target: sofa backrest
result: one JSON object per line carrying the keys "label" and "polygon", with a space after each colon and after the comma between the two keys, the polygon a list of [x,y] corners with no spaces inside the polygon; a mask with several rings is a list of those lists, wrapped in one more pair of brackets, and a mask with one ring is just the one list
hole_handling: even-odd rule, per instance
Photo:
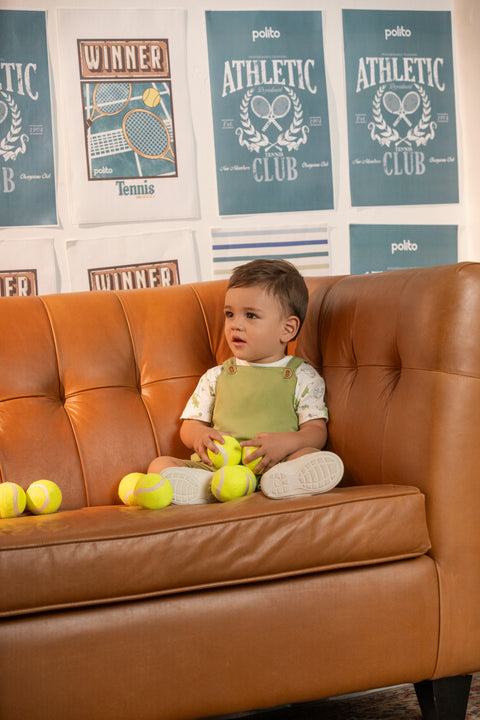
{"label": "sofa backrest", "polygon": [[25,298],[4,298],[0,300],[0,471],[2,480],[16,482],[26,488],[33,480],[44,478],[57,482],[63,489],[63,509],[116,503],[119,479],[128,472],[146,470],[150,461],[159,453],[185,453],[178,437],[179,415],[200,374],[216,360],[212,342],[220,342],[221,332],[215,337],[223,312],[223,291],[214,284],[218,318],[206,316],[191,286],[176,286],[171,288],[120,292],[88,292]]}

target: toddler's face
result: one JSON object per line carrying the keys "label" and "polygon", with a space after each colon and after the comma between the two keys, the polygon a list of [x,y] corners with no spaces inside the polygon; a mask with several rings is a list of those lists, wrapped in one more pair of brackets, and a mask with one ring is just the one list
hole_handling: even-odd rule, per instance
{"label": "toddler's face", "polygon": [[279,300],[261,287],[257,286],[232,288],[228,289],[226,294],[224,311],[225,315],[225,337],[234,356],[245,361],[257,363],[270,363],[279,360],[284,356],[286,345],[296,332],[295,317],[293,321],[294,328],[292,332],[292,316],[286,316]]}

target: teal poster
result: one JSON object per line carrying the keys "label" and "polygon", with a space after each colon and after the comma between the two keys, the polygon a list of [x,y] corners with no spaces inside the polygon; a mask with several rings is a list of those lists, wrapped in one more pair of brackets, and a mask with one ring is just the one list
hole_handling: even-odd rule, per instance
{"label": "teal poster", "polygon": [[350,266],[352,274],[364,274],[404,268],[424,267],[457,263],[457,225],[350,225]]}
{"label": "teal poster", "polygon": [[219,210],[221,215],[329,209],[333,208],[333,196],[330,139],[322,34],[322,14],[318,11],[210,11],[206,14]]}
{"label": "teal poster", "polygon": [[51,109],[45,15],[44,11],[24,11],[0,10],[0,226],[37,226],[57,224]]}
{"label": "teal poster", "polygon": [[451,17],[449,11],[407,11],[343,10],[343,17],[348,125],[350,182],[352,206],[368,206],[458,203],[458,160],[457,151]]}

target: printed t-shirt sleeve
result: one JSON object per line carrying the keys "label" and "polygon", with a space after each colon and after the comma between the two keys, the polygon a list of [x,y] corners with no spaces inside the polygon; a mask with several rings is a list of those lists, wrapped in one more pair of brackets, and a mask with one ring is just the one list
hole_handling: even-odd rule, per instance
{"label": "printed t-shirt sleeve", "polygon": [[328,410],[325,404],[325,384],[324,380],[314,368],[305,362],[296,369],[297,381],[295,396],[296,404],[296,410],[300,425],[309,420],[321,418],[328,420]]}
{"label": "printed t-shirt sleeve", "polygon": [[200,379],[195,390],[189,399],[181,415],[181,420],[192,419],[207,423],[211,423],[214,404],[217,378],[223,366],[217,366],[207,371]]}

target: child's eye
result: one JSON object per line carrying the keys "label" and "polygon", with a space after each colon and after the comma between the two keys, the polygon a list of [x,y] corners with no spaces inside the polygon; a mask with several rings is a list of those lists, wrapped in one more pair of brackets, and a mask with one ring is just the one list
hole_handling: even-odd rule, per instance
{"label": "child's eye", "polygon": [[228,318],[232,318],[233,316],[233,312],[228,310],[225,310],[224,313],[225,317]]}
{"label": "child's eye", "polygon": [[256,319],[258,317],[255,313],[251,312],[247,312],[246,315],[247,318],[250,319]]}

